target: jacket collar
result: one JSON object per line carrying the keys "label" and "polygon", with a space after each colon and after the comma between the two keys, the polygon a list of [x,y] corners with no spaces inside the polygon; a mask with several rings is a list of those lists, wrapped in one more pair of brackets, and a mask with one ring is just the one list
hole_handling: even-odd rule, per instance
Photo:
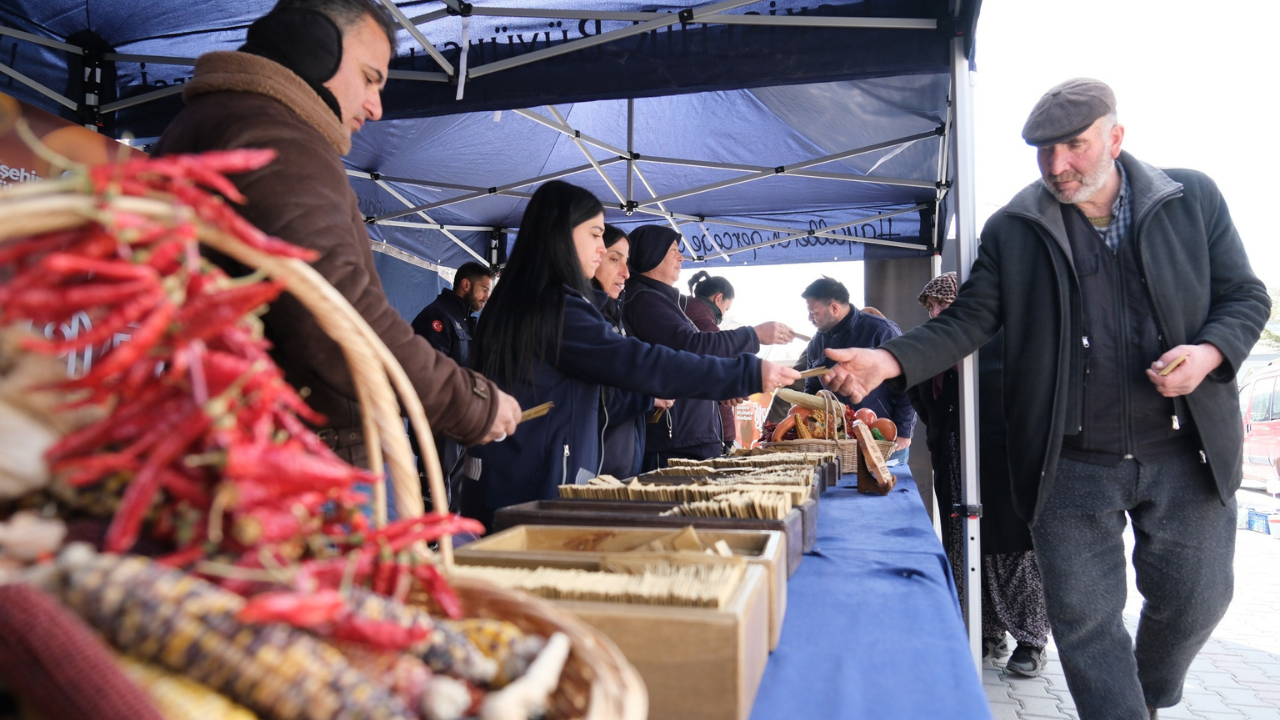
{"label": "jacket collar", "polygon": [[299,116],[302,121],[317,131],[343,156],[351,150],[351,139],[343,130],[341,122],[321,98],[301,77],[282,65],[263,57],[242,52],[220,51],[203,54],[196,60],[195,77],[184,85],[183,98],[188,102],[202,94],[225,91],[251,92],[267,96],[283,104]]}
{"label": "jacket collar", "polygon": [[628,288],[636,286],[654,290],[659,292],[674,302],[679,302],[680,294],[679,290],[672,286],[642,275],[633,275],[628,279],[626,284]]}
{"label": "jacket collar", "polygon": [[[1140,161],[1126,151],[1122,151],[1118,159],[1122,166],[1130,184],[1132,209],[1135,231],[1145,215],[1166,199],[1181,191],[1182,185],[1172,179],[1160,169]],[[1074,269],[1073,255],[1068,239],[1062,212],[1062,204],[1057,201],[1039,179],[1024,188],[1005,207],[1003,212],[1036,221],[1046,228],[1053,239],[1063,251]]]}
{"label": "jacket collar", "polygon": [[458,295],[451,289],[441,291],[438,301],[441,301],[451,309],[455,311],[453,314],[463,319],[471,315],[472,311],[468,302],[463,298]]}
{"label": "jacket collar", "polygon": [[705,298],[695,296],[694,299],[701,302],[706,305],[712,315],[714,323],[718,326],[723,322],[723,313],[715,303]]}
{"label": "jacket collar", "polygon": [[828,336],[832,336],[839,333],[850,331],[853,325],[861,314],[861,311],[857,309],[854,305],[850,304],[848,313],[830,329],[826,331],[819,331],[819,333]]}

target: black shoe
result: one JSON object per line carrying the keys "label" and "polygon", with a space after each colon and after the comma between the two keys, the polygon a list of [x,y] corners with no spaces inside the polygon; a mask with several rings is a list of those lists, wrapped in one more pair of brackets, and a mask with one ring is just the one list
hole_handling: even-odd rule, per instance
{"label": "black shoe", "polygon": [[1040,675],[1047,661],[1045,649],[1019,643],[1006,664],[1006,671],[1033,678]]}
{"label": "black shoe", "polygon": [[983,643],[982,660],[992,660],[1002,658],[1009,654],[1009,650],[1007,640],[1004,636],[999,638],[983,638]]}

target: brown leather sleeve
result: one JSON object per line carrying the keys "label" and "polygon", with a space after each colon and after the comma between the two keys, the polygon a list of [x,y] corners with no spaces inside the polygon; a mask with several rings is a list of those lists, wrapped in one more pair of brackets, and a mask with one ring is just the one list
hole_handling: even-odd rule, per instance
{"label": "brown leather sleeve", "polygon": [[[321,253],[314,266],[361,314],[401,363],[421,398],[433,430],[469,445],[478,441],[490,427],[497,410],[497,387],[481,375],[461,367],[428,345],[388,302],[374,268],[370,243],[356,199],[337,153],[318,133],[287,116],[274,118],[276,105],[252,121],[237,123],[227,135],[224,147],[263,147],[275,149],[279,157],[266,168],[232,179],[250,201],[240,209],[243,215],[263,231]],[[308,369],[318,382],[354,401],[354,388],[341,351],[293,297],[281,297],[264,319],[277,352]],[[331,424],[340,425],[342,420],[330,417]]]}

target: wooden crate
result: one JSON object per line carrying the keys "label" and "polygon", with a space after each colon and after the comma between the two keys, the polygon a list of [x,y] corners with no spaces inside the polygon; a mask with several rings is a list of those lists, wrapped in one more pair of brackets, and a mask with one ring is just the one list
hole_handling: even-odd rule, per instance
{"label": "wooden crate", "polygon": [[749,716],[768,658],[769,631],[766,569],[750,565],[737,594],[726,608],[713,609],[552,600],[607,635],[639,672],[649,692],[649,717],[655,720],[746,720]]}
{"label": "wooden crate", "polygon": [[[520,525],[477,540],[455,550],[457,563],[513,567],[555,567],[588,569],[600,567],[601,562],[615,553],[641,554],[632,551],[673,532],[665,529]],[[723,540],[735,554],[765,569],[769,588],[770,650],[777,647],[786,610],[787,561],[785,555],[785,534],[776,531],[700,530],[697,536],[707,545]]]}
{"label": "wooden crate", "polygon": [[[804,550],[804,529],[806,516],[797,506],[783,520],[761,519],[673,516],[660,515],[677,503],[661,502],[567,499],[533,501],[500,509],[495,512],[493,526],[496,531],[519,525],[561,525],[630,528],[645,527],[675,529],[692,526],[701,531],[740,530],[770,530],[784,533],[786,540],[787,572],[789,577],[794,574],[802,559]],[[816,530],[816,504],[815,511],[810,513]]]}
{"label": "wooden crate", "polygon": [[[634,478],[645,485],[697,485],[701,480],[705,480],[705,476],[695,475],[684,476],[678,475],[642,475]],[[807,486],[809,488],[808,501],[817,504],[823,487],[823,476],[816,472],[812,483]],[[742,489],[751,490],[751,485],[744,485]],[[809,550],[812,545],[806,545],[805,551]]]}

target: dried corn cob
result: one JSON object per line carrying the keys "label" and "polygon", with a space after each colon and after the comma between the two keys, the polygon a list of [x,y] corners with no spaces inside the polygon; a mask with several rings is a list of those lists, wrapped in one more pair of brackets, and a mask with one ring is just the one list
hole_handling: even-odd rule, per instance
{"label": "dried corn cob", "polygon": [[431,635],[424,641],[410,648],[411,653],[419,657],[435,672],[454,676],[481,685],[492,684],[499,671],[498,663],[485,654],[451,621],[434,619],[424,611],[381,595],[357,588],[352,590],[351,601],[353,612],[369,619],[394,621],[406,627],[423,627],[431,629]]}
{"label": "dried corn cob", "polygon": [[300,631],[278,623],[252,628],[234,620],[244,602],[243,598],[190,575],[163,567],[143,558],[95,553],[85,545],[72,545],[59,556],[63,600],[118,648],[140,659],[178,671],[242,703],[262,716],[282,720],[315,720],[356,717],[395,720],[410,720],[415,717],[399,698],[350,666],[338,650]]}
{"label": "dried corn cob", "polygon": [[126,676],[141,688],[166,720],[257,720],[257,716],[245,708],[222,695],[195,681],[125,656],[119,656],[118,660]]}
{"label": "dried corn cob", "polygon": [[476,618],[457,621],[441,621],[447,626],[451,626],[459,632],[485,655],[497,663],[497,673],[490,685],[491,688],[500,688],[524,674],[545,643],[542,637],[527,635],[512,623],[503,620],[484,618]]}

